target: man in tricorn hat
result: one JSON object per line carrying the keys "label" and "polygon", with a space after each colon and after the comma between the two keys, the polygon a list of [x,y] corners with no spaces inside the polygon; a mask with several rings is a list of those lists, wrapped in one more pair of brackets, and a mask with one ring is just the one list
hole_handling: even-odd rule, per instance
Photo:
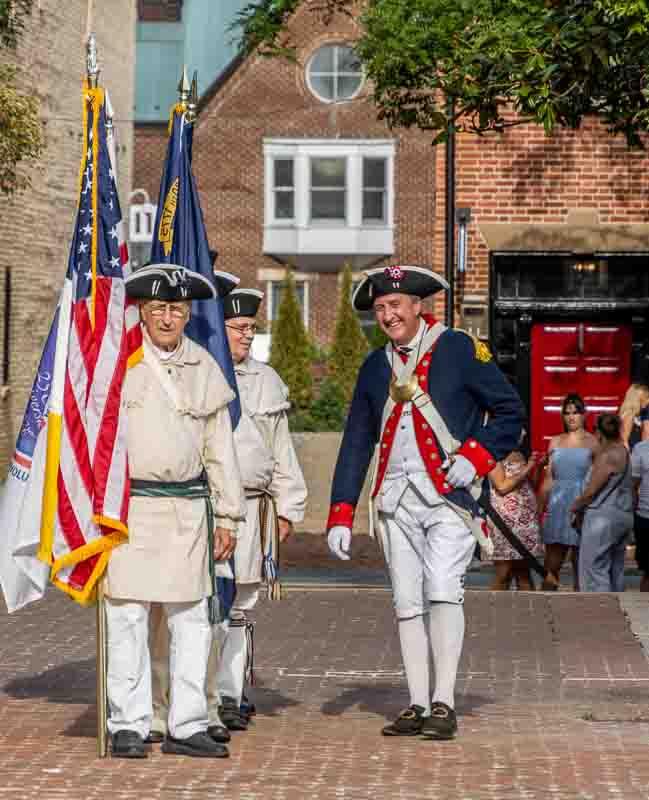
{"label": "man in tricorn hat", "polygon": [[228,559],[236,546],[234,532],[246,513],[228,408],[234,395],[210,353],[182,334],[190,316],[191,300],[215,298],[219,282],[232,289],[237,280],[225,273],[215,273],[215,284],[201,275],[172,264],[153,264],[136,271],[126,279],[126,292],[139,303],[143,334],[144,359],[127,373],[124,394],[127,411],[131,495],[128,518],[129,540],[111,554],[105,582],[108,647],[108,693],[113,757],[145,758],[145,740],[149,734],[152,720],[151,674],[148,641],[149,610],[152,603],[163,604],[170,638],[171,704],[163,752],[205,757],[227,757],[227,749],[209,736],[205,684],[212,634],[208,600],[213,596],[212,561]]}
{"label": "man in tricorn hat", "polygon": [[[483,479],[518,443],[524,412],[519,397],[493,361],[487,347],[461,331],[448,329],[422,310],[422,299],[449,287],[443,279],[424,266],[393,266],[368,270],[351,300],[357,311],[374,310],[378,324],[390,340],[385,348],[370,353],[360,370],[335,471],[328,525],[328,543],[333,553],[343,560],[351,557],[351,532],[355,510],[373,453],[377,449],[371,495],[380,540],[389,568],[403,660],[411,705],[381,731],[387,736],[418,735],[431,739],[451,739],[457,734],[454,692],[464,633],[463,594],[464,577],[477,541],[489,552],[486,526],[477,503]],[[431,657],[436,677],[431,699],[429,673]]]}
{"label": "man in tricorn hat", "polygon": [[217,724],[219,719],[231,730],[245,730],[248,723],[245,703],[242,707],[246,667],[250,654],[252,627],[245,615],[257,604],[261,581],[265,578],[270,597],[278,595],[277,574],[278,544],[290,535],[294,524],[303,520],[307,490],[290,435],[287,416],[290,406],[287,387],[273,368],[249,356],[257,328],[256,318],[264,294],[258,290],[237,288],[224,299],[224,313],[228,340],[233,359],[242,409],[242,416],[235,432],[235,442],[247,504],[246,522],[239,527],[234,559],[237,592],[217,667],[211,659],[208,681],[208,704],[211,723]]}

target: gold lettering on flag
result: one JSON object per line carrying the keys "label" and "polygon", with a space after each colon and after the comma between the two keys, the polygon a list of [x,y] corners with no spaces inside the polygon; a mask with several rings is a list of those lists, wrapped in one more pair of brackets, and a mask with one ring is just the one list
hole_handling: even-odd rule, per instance
{"label": "gold lettering on flag", "polygon": [[166,257],[170,254],[173,242],[173,224],[176,212],[179,184],[179,178],[176,178],[169,190],[164,204],[159,227],[159,240],[163,247]]}

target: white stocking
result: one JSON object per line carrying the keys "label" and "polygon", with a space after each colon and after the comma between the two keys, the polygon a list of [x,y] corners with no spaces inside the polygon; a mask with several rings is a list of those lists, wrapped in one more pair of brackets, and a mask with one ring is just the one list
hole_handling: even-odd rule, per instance
{"label": "white stocking", "polygon": [[446,703],[450,708],[454,708],[454,692],[458,666],[462,650],[465,624],[463,606],[455,603],[433,602],[430,607],[429,620],[430,645],[435,673],[435,689],[432,700]]}
{"label": "white stocking", "polygon": [[403,662],[410,695],[410,703],[424,708],[424,715],[428,715],[430,711],[430,669],[428,645],[425,624],[423,615],[397,621],[398,626]]}

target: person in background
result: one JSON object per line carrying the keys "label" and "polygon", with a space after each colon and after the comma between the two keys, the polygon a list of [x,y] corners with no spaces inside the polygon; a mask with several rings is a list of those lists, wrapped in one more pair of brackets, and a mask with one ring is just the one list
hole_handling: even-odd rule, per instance
{"label": "person in background", "polygon": [[208,674],[207,692],[210,725],[222,723],[229,730],[246,730],[254,707],[246,701],[244,694],[247,665],[252,663],[252,625],[247,616],[256,606],[263,578],[271,598],[280,599],[277,579],[279,543],[285,541],[292,533],[294,524],[303,521],[306,505],[307,489],[290,433],[287,413],[290,408],[288,389],[274,368],[251,357],[251,348],[257,329],[257,316],[264,293],[254,289],[237,288],[223,300],[227,336],[233,359],[242,412],[234,437],[246,499],[246,523],[239,526],[234,561],[236,592],[227,632],[223,638],[220,656],[217,648],[213,647]]}
{"label": "person in background", "polygon": [[649,386],[643,383],[632,383],[626,393],[618,412],[622,422],[621,437],[625,446],[630,450],[644,438],[649,437]]}
{"label": "person in background", "polygon": [[542,588],[548,590],[558,589],[560,572],[566,557],[570,555],[572,561],[575,592],[579,589],[577,560],[579,544],[579,534],[572,526],[570,508],[576,497],[581,493],[596,450],[598,446],[597,439],[585,429],[585,403],[578,394],[571,393],[564,398],[561,409],[564,432],[550,440],[546,473],[538,495],[538,509],[542,520],[542,539],[545,546],[545,568],[547,572]]}
{"label": "person in background", "polygon": [[634,523],[635,557],[638,568],[642,573],[640,585],[640,591],[645,592],[649,591],[649,440],[643,430],[643,440],[634,447],[631,454],[631,465],[634,493],[634,504],[635,508]]}
{"label": "person in background", "polygon": [[[540,460],[537,454],[532,454],[528,460],[522,451],[518,449],[511,452],[489,473],[491,504],[515,534],[534,556],[542,556],[543,550],[540,540],[540,531],[535,494],[529,478],[537,468]],[[535,588],[531,578],[529,568],[524,558],[507,541],[493,524],[489,522],[494,546],[493,559],[496,573],[491,590],[508,590],[514,579],[519,590],[531,591]]]}
{"label": "person in background", "polygon": [[570,509],[572,514],[584,516],[581,526],[581,544],[579,562],[579,578],[581,590],[591,592],[624,592],[624,563],[626,543],[633,526],[633,492],[629,455],[621,435],[622,421],[618,415],[604,413],[598,418],[596,430],[600,446],[595,458],[584,490],[575,500]]}

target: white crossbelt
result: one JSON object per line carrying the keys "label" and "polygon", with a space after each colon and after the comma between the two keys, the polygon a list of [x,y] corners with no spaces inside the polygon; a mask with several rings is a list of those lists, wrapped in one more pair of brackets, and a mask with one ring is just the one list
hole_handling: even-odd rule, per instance
{"label": "white crossbelt", "polygon": [[[397,351],[390,342],[385,346],[386,356],[392,367],[397,387],[407,386],[418,364],[426,355],[447,328],[441,323],[437,322],[427,329],[422,338],[420,347],[412,351],[404,364]],[[452,435],[429,394],[418,384],[411,401],[430,426],[446,456],[453,456],[461,443]],[[471,531],[486,557],[490,558],[493,553],[493,543],[483,530],[484,518],[474,516],[466,509],[449,500],[447,496],[440,495],[446,504],[456,512]],[[374,534],[374,526],[381,524],[375,513],[373,499],[378,478],[378,458],[375,463],[370,495],[370,535]],[[382,441],[386,423],[396,404],[392,397],[388,394],[382,417],[379,441]],[[476,477],[475,481],[466,489],[476,501],[481,495],[481,478]],[[423,354],[418,359],[418,352]]]}

